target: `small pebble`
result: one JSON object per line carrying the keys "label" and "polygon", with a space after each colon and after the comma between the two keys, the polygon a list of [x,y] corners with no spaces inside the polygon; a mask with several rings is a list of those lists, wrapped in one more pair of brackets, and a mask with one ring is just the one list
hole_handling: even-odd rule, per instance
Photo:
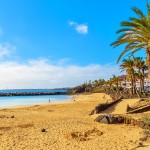
{"label": "small pebble", "polygon": [[143,144],[142,142],[141,142],[139,142],[139,146],[141,146],[142,148]]}
{"label": "small pebble", "polygon": [[42,132],[46,132],[46,129],[42,128],[41,131]]}

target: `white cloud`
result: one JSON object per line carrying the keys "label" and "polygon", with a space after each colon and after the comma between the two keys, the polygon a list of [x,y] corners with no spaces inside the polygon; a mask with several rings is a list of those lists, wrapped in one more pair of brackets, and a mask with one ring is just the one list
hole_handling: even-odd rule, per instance
{"label": "white cloud", "polygon": [[8,43],[0,43],[0,60],[6,58],[11,57],[11,54],[15,52],[16,48],[15,47]]}
{"label": "white cloud", "polygon": [[118,66],[113,65],[105,65],[103,66],[95,64],[91,65],[84,66],[74,65],[59,65],[59,63],[55,64],[50,63],[48,60],[44,59],[39,59],[41,60],[31,60],[23,64],[17,62],[9,61],[1,63],[0,64],[0,78],[1,76],[0,85],[0,89],[11,88],[47,88],[66,87],[70,87],[75,86],[81,84],[85,81],[93,80],[103,78],[107,79],[108,78],[112,76],[112,74],[119,74],[119,71]]}
{"label": "white cloud", "polygon": [[75,22],[71,21],[67,23],[71,26],[75,25],[79,25]]}
{"label": "white cloud", "polygon": [[78,24],[78,23],[73,21],[69,21],[68,23],[69,25],[74,27],[74,29],[78,32],[76,33],[83,34],[88,34],[88,25],[86,24]]}
{"label": "white cloud", "polygon": [[78,25],[76,28],[76,31],[81,34],[87,34],[88,32],[88,26],[83,24],[80,24],[82,25]]}

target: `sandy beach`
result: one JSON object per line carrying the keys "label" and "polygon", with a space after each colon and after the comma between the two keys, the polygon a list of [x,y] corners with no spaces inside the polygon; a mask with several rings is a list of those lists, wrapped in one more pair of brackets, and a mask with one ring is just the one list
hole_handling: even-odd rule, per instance
{"label": "sandy beach", "polygon": [[[105,99],[102,98],[104,94],[97,94],[82,95],[78,95],[74,97],[71,101],[62,103],[42,105],[37,105],[22,107],[10,108],[4,109],[0,109],[0,150],[64,150],[126,150],[131,149],[136,147],[139,142],[140,134],[144,130],[136,126],[126,125],[124,124],[120,125],[116,125],[100,124],[94,121],[94,116],[89,115],[90,111],[99,103],[104,103],[110,100],[110,98],[107,94]],[[131,104],[137,101],[138,99],[124,101],[117,106],[108,110],[107,113],[115,113],[119,114],[125,113],[125,108],[126,104]],[[42,128],[46,129],[46,132],[41,132]],[[77,134],[80,135],[78,139],[76,136]],[[141,149],[147,149],[146,148]]]}

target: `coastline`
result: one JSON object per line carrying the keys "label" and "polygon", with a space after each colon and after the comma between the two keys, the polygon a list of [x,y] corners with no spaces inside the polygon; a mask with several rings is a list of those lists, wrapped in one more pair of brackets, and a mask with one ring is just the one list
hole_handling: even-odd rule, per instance
{"label": "coastline", "polygon": [[[43,95],[37,96],[37,95],[35,96],[16,96],[8,97],[10,96],[6,97],[0,97],[0,109],[7,108],[22,107],[38,105],[43,105],[53,103],[57,103],[61,102],[68,101],[73,98],[71,97],[73,96],[67,95]],[[50,99],[50,103],[49,101]]]}
{"label": "coastline", "polygon": [[41,104],[43,103],[39,104],[35,104],[27,105],[29,104],[25,105],[14,106],[4,107],[0,107],[0,111],[4,109],[14,109],[25,108],[39,106],[43,106],[57,104],[55,105],[59,104],[63,104],[71,102],[72,100],[71,101],[72,97],[71,99],[62,101],[63,102],[53,102],[47,103]]}
{"label": "coastline", "polygon": [[[38,105],[8,108],[4,109],[0,109],[0,118],[1,122],[0,129],[0,143],[1,141],[0,149],[10,150],[23,149],[30,150],[31,148],[34,150],[47,149],[45,150],[52,149],[56,150],[59,149],[63,150],[70,149],[78,150],[81,149],[93,149],[97,150],[100,149],[104,150],[109,149],[114,150],[119,149],[123,150],[128,149],[135,147],[136,143],[140,137],[139,133],[144,130],[136,126],[124,125],[114,125],[100,124],[94,121],[93,116],[89,116],[89,112],[99,103],[106,103],[110,98],[107,94],[105,99],[102,98],[104,94],[102,93],[94,93],[96,94],[80,95],[74,95],[73,99],[69,100],[69,101]],[[72,133],[86,133],[86,132],[95,131],[94,133],[90,134],[90,136],[82,141],[71,137]],[[47,132],[40,132],[44,128]],[[101,136],[96,132],[101,132],[102,134]]]}

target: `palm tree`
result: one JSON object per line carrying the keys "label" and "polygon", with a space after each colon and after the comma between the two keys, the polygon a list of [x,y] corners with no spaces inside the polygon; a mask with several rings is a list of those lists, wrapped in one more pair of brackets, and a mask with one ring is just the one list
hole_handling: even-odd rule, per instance
{"label": "palm tree", "polygon": [[142,73],[138,70],[135,74],[135,77],[136,81],[140,81],[140,92],[144,92],[143,86],[142,82],[143,84],[143,77]]}
{"label": "palm tree", "polygon": [[104,79],[100,79],[99,78],[98,83],[99,86],[104,85],[105,81]]}
{"label": "palm tree", "polygon": [[98,86],[98,81],[96,80],[95,79],[92,83],[93,88],[94,87]]}
{"label": "palm tree", "polygon": [[116,87],[117,91],[118,89],[119,84],[120,82],[120,78],[114,75],[113,76],[111,79],[112,83],[114,83]]}
{"label": "palm tree", "polygon": [[135,69],[136,67],[138,70],[137,74],[136,75],[137,77],[140,81],[140,88],[141,86],[140,91],[143,92],[144,92],[144,83],[145,75],[145,71],[148,70],[148,67],[145,62],[141,57],[138,57],[134,58]]}
{"label": "palm tree", "polygon": [[105,85],[109,87],[109,91],[110,90],[112,89],[112,83],[113,83],[111,79],[110,79],[106,81],[105,80]]}
{"label": "palm tree", "polygon": [[121,25],[121,29],[117,31],[117,34],[121,34],[116,41],[111,44],[114,47],[116,47],[120,45],[125,44],[125,48],[123,52],[120,55],[117,62],[119,62],[119,61],[125,53],[129,52],[131,52],[127,54],[132,54],[142,49],[145,49],[148,57],[147,56],[148,67],[150,71],[150,6],[147,1],[147,13],[145,16],[144,14],[141,10],[135,7],[132,8],[132,10],[136,13],[137,17],[136,18],[132,17],[127,21],[122,22]]}
{"label": "palm tree", "polygon": [[135,94],[135,87],[136,89],[135,82],[135,76],[134,63],[133,59],[129,58],[131,59],[124,59],[122,65],[121,63],[120,68],[122,71],[126,71],[127,75],[127,79],[130,80],[131,80],[131,93],[134,94]]}

